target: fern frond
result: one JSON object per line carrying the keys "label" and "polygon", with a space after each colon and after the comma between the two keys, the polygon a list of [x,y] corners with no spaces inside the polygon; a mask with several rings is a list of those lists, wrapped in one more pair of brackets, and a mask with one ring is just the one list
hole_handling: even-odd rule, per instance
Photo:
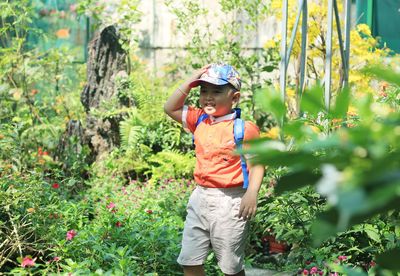
{"label": "fern frond", "polygon": [[166,150],[157,153],[156,155],[151,156],[148,160],[151,165],[152,163],[151,171],[152,175],[151,182],[155,182],[161,179],[172,178],[190,177],[193,172],[195,164],[195,158],[190,154],[183,154],[176,150]]}

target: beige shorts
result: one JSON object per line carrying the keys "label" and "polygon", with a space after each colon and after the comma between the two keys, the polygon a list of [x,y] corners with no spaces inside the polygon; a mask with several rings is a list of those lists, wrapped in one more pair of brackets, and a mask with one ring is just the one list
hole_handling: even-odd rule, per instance
{"label": "beige shorts", "polygon": [[181,251],[177,261],[181,265],[186,266],[203,265],[211,247],[217,258],[219,266],[223,273],[228,274],[235,274],[244,269],[244,252],[245,244],[248,232],[248,223],[238,216],[242,196],[244,195],[245,191],[242,187],[228,188],[208,188],[197,186],[191,195],[188,202],[186,219],[183,234]]}

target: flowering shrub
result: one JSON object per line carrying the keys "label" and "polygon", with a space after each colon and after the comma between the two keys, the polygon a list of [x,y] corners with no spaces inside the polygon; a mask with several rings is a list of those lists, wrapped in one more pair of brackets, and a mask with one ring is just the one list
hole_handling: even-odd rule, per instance
{"label": "flowering shrub", "polygon": [[[31,172],[30,174],[24,173],[2,174],[0,178],[0,215],[2,222],[0,225],[0,238],[2,242],[0,245],[0,271],[7,271],[10,267],[17,266],[37,268],[48,260],[53,258],[52,253],[55,241],[66,238],[67,229],[63,229],[69,225],[74,227],[87,221],[87,204],[82,204],[78,205],[74,202],[63,199],[65,192],[61,188],[53,189],[54,184],[39,173]],[[73,236],[73,231],[68,235]],[[19,262],[17,258],[22,259]]]}
{"label": "flowering shrub", "polygon": [[73,227],[64,232],[64,237],[58,240],[56,245],[53,249],[53,255],[58,257],[57,263],[52,262],[47,265],[53,269],[60,269],[65,272],[82,273],[89,273],[101,269],[110,273],[135,274],[142,274],[156,272],[165,275],[171,275],[180,274],[181,269],[176,261],[179,250],[185,212],[186,201],[194,185],[192,181],[183,179],[179,180],[168,179],[154,185],[132,181],[126,186],[117,185],[105,194],[100,190],[91,191],[97,194],[93,208],[94,212],[91,220],[79,225],[69,224]]}

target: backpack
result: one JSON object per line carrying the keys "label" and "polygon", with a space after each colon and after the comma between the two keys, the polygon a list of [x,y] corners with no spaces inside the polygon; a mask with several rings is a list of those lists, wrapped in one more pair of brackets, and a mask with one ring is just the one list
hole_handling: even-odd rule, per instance
{"label": "backpack", "polygon": [[[234,108],[236,115],[234,122],[233,132],[236,148],[240,150],[242,147],[243,142],[244,138],[245,125],[245,121],[240,118],[241,114],[241,112],[240,108]],[[243,154],[240,154],[242,172],[244,181],[243,186],[244,189],[247,189],[249,183],[248,176],[248,171],[246,162],[245,158]],[[210,116],[207,114],[202,114],[198,119],[195,125],[196,128],[202,122],[207,118]],[[192,139],[194,144],[194,133]]]}

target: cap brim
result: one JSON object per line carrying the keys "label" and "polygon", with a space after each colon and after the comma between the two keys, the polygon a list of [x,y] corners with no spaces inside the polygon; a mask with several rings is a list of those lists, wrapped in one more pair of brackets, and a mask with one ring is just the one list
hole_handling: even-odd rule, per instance
{"label": "cap brim", "polygon": [[208,83],[216,85],[224,85],[229,83],[230,82],[220,79],[210,79],[202,78],[204,79],[199,79],[192,82],[189,85],[190,88],[196,87],[200,85],[202,83]]}
{"label": "cap brim", "polygon": [[199,86],[201,82],[201,80],[197,79],[199,80],[196,80],[190,83],[189,86],[191,88],[193,88]]}

